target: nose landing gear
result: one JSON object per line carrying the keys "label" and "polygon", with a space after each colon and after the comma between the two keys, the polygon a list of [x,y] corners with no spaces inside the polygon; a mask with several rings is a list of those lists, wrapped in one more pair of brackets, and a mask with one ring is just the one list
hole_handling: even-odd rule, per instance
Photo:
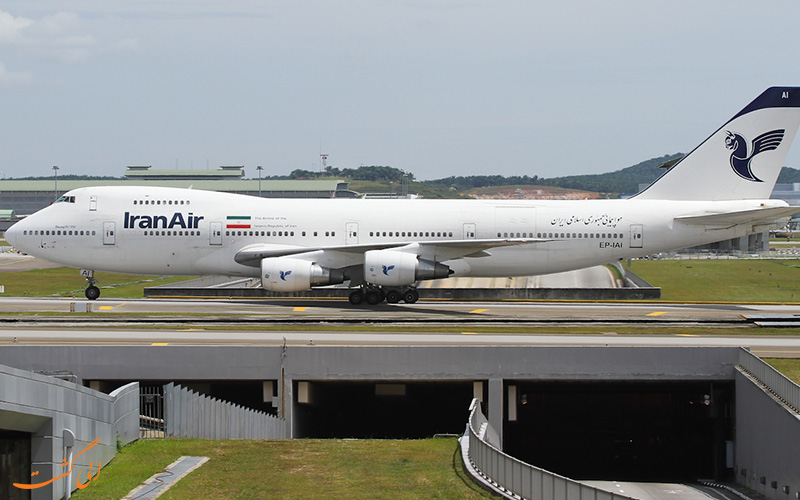
{"label": "nose landing gear", "polygon": [[399,289],[393,288],[385,290],[381,286],[367,285],[355,290],[349,295],[349,302],[354,305],[359,305],[365,302],[370,305],[377,305],[385,300],[389,303],[398,303],[402,301],[410,304],[415,302],[419,299],[419,295],[415,287],[411,287],[404,289]]}
{"label": "nose landing gear", "polygon": [[94,271],[92,270],[81,269],[81,275],[85,277],[87,281],[87,286],[85,289],[85,295],[88,300],[96,300],[100,295],[100,289],[95,285],[98,281],[94,277]]}

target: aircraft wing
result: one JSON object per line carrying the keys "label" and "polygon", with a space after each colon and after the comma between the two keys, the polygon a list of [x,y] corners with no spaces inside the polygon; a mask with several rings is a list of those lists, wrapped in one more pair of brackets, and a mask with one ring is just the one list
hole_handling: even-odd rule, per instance
{"label": "aircraft wing", "polygon": [[391,249],[416,254],[437,261],[441,261],[464,257],[481,257],[490,255],[487,250],[495,248],[546,242],[550,239],[523,238],[521,239],[499,239],[431,241],[415,242],[393,242],[347,245],[310,247],[292,246],[269,244],[255,244],[244,247],[235,255],[234,259],[237,263],[249,266],[256,267],[260,265],[260,261],[265,258],[280,257],[305,254],[348,254],[352,256],[363,255],[366,251]]}
{"label": "aircraft wing", "polygon": [[800,212],[800,207],[773,207],[740,211],[681,216],[674,218],[678,222],[691,225],[708,225],[724,227],[728,227],[741,224],[755,224],[753,225],[772,223]]}

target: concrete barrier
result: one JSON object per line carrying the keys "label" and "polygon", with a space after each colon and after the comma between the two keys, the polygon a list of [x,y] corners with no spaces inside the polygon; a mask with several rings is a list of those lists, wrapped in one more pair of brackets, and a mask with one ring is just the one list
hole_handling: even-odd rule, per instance
{"label": "concrete barrier", "polygon": [[[597,288],[593,289],[575,288],[483,288],[439,289],[435,288],[420,290],[420,299],[437,299],[467,301],[505,300],[581,300],[586,301],[609,300],[652,300],[661,298],[661,289],[656,287],[626,287],[624,288]],[[150,298],[183,297],[206,298],[270,298],[274,299],[293,298],[329,298],[346,299],[352,290],[345,288],[318,288],[310,291],[287,293],[274,292],[258,288],[205,288],[183,287],[177,286],[163,286],[144,288],[144,296]]]}

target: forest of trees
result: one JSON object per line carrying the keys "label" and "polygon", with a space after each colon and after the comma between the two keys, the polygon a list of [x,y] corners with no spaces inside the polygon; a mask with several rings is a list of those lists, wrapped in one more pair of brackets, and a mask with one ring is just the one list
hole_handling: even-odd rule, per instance
{"label": "forest of trees", "polygon": [[410,181],[414,180],[413,174],[404,171],[393,167],[385,166],[361,166],[355,169],[349,168],[339,168],[328,166],[324,172],[317,172],[297,169],[291,172],[289,178],[294,179],[311,179],[325,177],[338,177],[347,178],[355,180],[391,182],[400,182],[404,176]]}

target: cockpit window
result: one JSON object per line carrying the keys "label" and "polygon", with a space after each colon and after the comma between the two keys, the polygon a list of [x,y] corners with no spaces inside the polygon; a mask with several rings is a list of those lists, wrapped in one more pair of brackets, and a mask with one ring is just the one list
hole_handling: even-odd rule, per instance
{"label": "cockpit window", "polygon": [[62,196],[56,200],[56,203],[64,202],[69,203],[75,203],[75,196],[68,196],[64,195],[66,196]]}

